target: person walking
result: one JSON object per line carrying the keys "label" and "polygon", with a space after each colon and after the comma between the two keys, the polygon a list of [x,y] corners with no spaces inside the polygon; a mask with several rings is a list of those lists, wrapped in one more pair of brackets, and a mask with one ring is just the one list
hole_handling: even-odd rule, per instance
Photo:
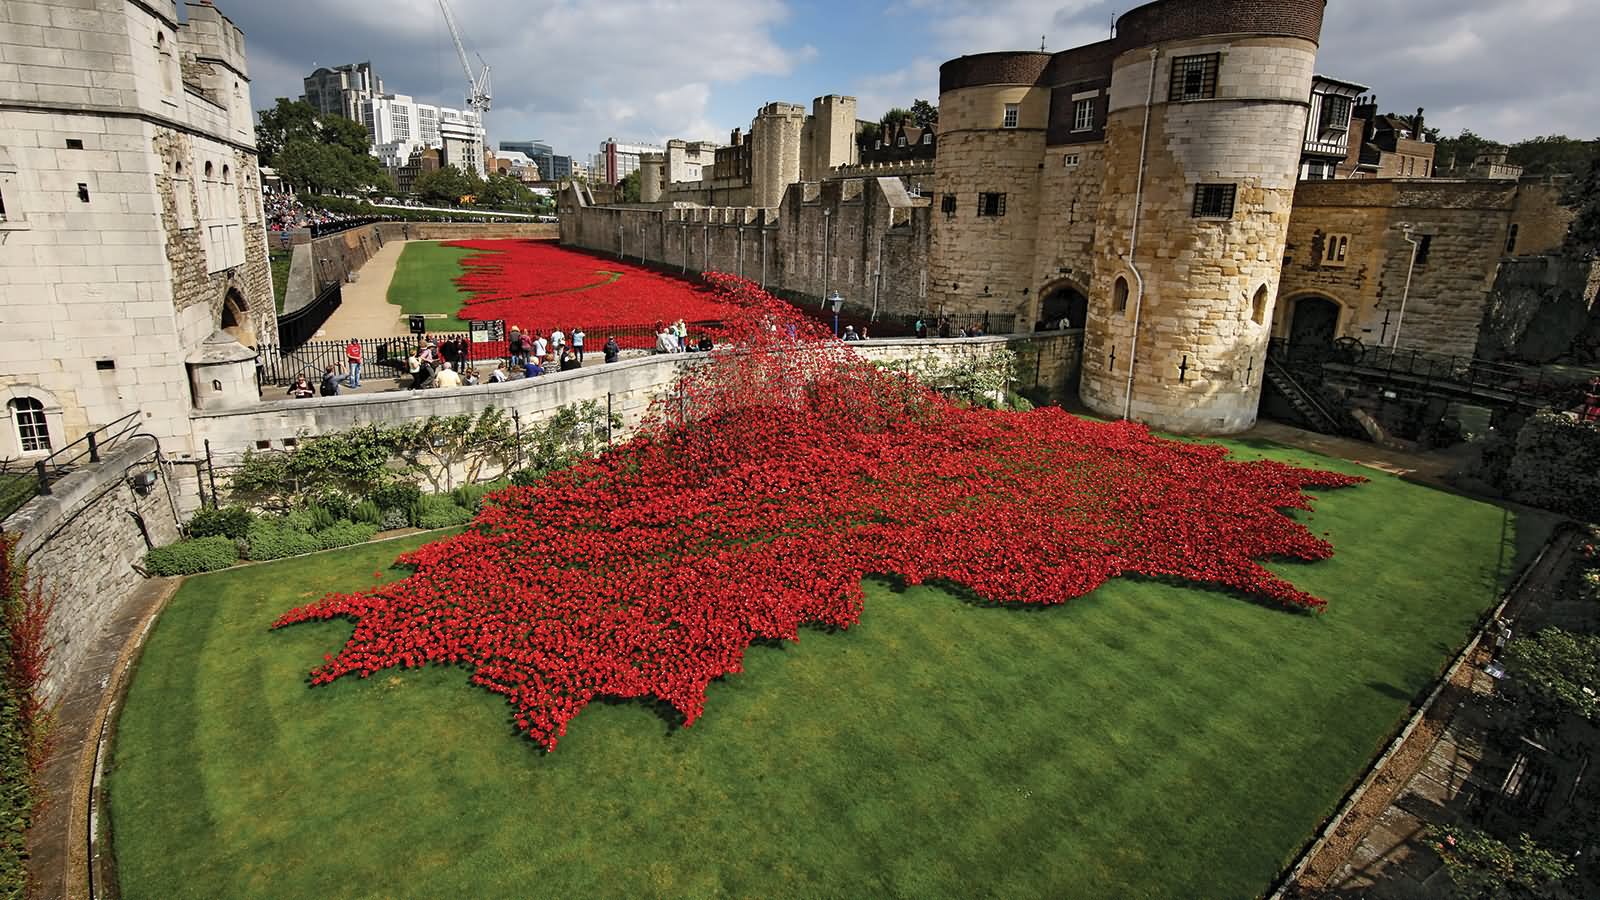
{"label": "person walking", "polygon": [[584,359],[584,348],[586,335],[581,327],[575,327],[572,333],[572,345],[576,355],[579,364],[581,365]]}
{"label": "person walking", "polygon": [[552,355],[558,355],[566,343],[567,336],[559,327],[550,334],[551,349]]}
{"label": "person walking", "polygon": [[345,347],[347,374],[343,382],[349,387],[355,389],[360,387],[360,373],[362,365],[362,352],[360,344],[353,337]]}
{"label": "person walking", "polygon": [[925,338],[927,335],[927,330],[926,325],[923,319],[919,318],[915,321],[914,330],[915,336],[919,339]]}
{"label": "person walking", "polygon": [[673,327],[674,335],[680,350],[684,349],[686,345],[686,339],[688,335],[687,325],[683,319],[679,318],[675,323]]}
{"label": "person walking", "polygon": [[614,336],[609,336],[604,347],[604,360],[607,364],[617,362],[620,356],[620,346]]}

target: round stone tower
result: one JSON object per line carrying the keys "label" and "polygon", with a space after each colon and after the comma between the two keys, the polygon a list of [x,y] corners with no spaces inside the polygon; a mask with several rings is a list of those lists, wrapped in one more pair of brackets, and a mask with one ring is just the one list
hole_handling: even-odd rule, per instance
{"label": "round stone tower", "polygon": [[1238,0],[1161,0],[1135,9],[1119,18],[1106,130],[1104,185],[1097,213],[1094,272],[1086,329],[1080,395],[1087,407],[1106,416],[1127,416],[1165,430],[1228,435],[1254,425],[1304,132],[1325,0],[1281,0],[1268,4]]}
{"label": "round stone tower", "polygon": [[660,153],[645,153],[640,155],[639,175],[640,193],[640,202],[647,203],[659,202],[663,196],[667,175],[666,156]]}
{"label": "round stone tower", "polygon": [[961,57],[941,65],[938,137],[927,292],[928,311],[935,314],[991,313],[1024,315],[1030,299],[1024,292],[1031,288],[1038,217],[1040,170],[1045,151],[1051,91],[1038,83],[1052,56],[1041,52],[996,52]]}

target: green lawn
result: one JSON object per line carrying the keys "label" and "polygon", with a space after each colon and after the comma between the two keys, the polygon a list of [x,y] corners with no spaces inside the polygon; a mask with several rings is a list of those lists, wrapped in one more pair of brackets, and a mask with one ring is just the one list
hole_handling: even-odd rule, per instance
{"label": "green lawn", "polygon": [[272,278],[277,314],[282,315],[286,296],[287,283],[292,261],[292,250],[286,249],[269,249],[269,264]]}
{"label": "green lawn", "polygon": [[453,281],[461,273],[460,259],[478,251],[465,248],[447,246],[438,242],[412,241],[404,246],[387,294],[387,302],[400,306],[405,314],[443,314],[453,318],[463,305],[464,296]]}
{"label": "green lawn", "polygon": [[551,755],[512,733],[509,706],[452,669],[395,672],[308,689],[304,674],[351,633],[344,621],[266,630],[276,614],[330,590],[359,588],[410,542],[377,545],[190,579],[151,634],[122,715],[108,783],[117,867],[126,898],[757,896],[1179,898],[1254,897],[1293,858],[1440,670],[1518,563],[1538,548],[1552,524],[1308,454],[1271,449],[1268,456],[1369,474],[1373,483],[1324,495],[1309,523],[1338,547],[1331,562],[1274,566],[1331,603],[1323,617],[1292,614],[1212,590],[1124,578],[1057,609],[977,607],[933,586],[901,591],[872,581],[861,624],[845,633],[806,632],[798,645],[752,648],[743,673],[712,685],[704,719],[675,731],[645,703],[591,704]]}

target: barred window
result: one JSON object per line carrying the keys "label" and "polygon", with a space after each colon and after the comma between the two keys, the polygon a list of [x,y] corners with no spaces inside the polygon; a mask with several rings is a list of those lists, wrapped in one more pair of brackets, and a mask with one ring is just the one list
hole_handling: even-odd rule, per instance
{"label": "barred window", "polygon": [[953,216],[957,210],[957,197],[953,194],[944,194],[941,200],[941,211],[948,216]]}
{"label": "barred window", "polygon": [[1235,203],[1236,189],[1235,184],[1201,184],[1196,187],[1193,210],[1193,216],[1197,218],[1212,218],[1227,219],[1232,217]]}
{"label": "barred window", "polygon": [[1019,104],[1006,104],[1003,116],[1002,127],[1008,129],[1013,129],[1018,127],[1019,117]]}
{"label": "barred window", "polygon": [[[1516,248],[1519,229],[1519,224],[1512,223],[1509,228],[1508,235],[1505,247],[1505,253],[1509,255],[1514,253]],[[0,220],[3,220],[3,207],[0,207]]]}
{"label": "barred window", "polygon": [[978,217],[997,217],[1005,215],[1005,205],[1006,195],[1002,193],[979,193],[978,198]]}
{"label": "barred window", "polygon": [[1351,114],[1351,98],[1334,95],[1325,95],[1323,98],[1320,128],[1321,132],[1347,132],[1349,127]]}
{"label": "barred window", "polygon": [[1095,102],[1093,98],[1076,101],[1074,108],[1074,119],[1073,132],[1091,131],[1094,127],[1095,119]]}
{"label": "barred window", "polygon": [[1215,98],[1220,53],[1175,58],[1173,62],[1169,100],[1175,102]]}

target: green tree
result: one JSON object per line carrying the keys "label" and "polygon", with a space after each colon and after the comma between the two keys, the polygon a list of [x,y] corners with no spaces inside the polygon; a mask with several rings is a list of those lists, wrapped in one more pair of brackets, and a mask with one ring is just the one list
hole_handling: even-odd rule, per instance
{"label": "green tree", "polygon": [[261,111],[256,131],[261,164],[273,167],[291,185],[318,193],[393,189],[392,182],[379,161],[370,154],[371,138],[365,127],[354,121],[337,115],[320,115],[306,102],[279,98],[273,108]]}
{"label": "green tree", "polygon": [[315,109],[305,101],[294,101],[280,97],[273,108],[259,111],[256,135],[259,158],[262,165],[275,167],[279,165],[277,156],[291,140],[299,139],[313,141],[318,138]]}
{"label": "green tree", "polygon": [[910,110],[910,114],[913,121],[918,127],[926,129],[937,124],[938,118],[938,107],[929,101],[919,98],[914,101]]}
{"label": "green tree", "polygon": [[1600,150],[1593,152],[1586,172],[1571,184],[1564,198],[1564,203],[1575,210],[1576,215],[1569,227],[1567,242],[1569,248],[1579,252],[1600,252]]}
{"label": "green tree", "polygon": [[[1444,170],[1463,173],[1472,166],[1480,153],[1490,149],[1503,149],[1503,145],[1485,138],[1465,128],[1457,137],[1436,137],[1435,173]],[[1438,131],[1430,131],[1436,136]]]}
{"label": "green tree", "polygon": [[902,123],[912,119],[912,111],[899,107],[893,107],[883,114],[879,120],[885,134]]}
{"label": "green tree", "polygon": [[491,173],[478,197],[476,205],[496,209],[519,210],[528,210],[537,205],[537,197],[529,188],[520,181],[509,176]]}
{"label": "green tree", "polygon": [[1573,139],[1563,135],[1551,135],[1525,140],[1512,145],[1509,154],[1509,162],[1524,167],[1524,174],[1537,175],[1556,174],[1581,175],[1588,170],[1600,141],[1593,140],[1587,141]]}
{"label": "green tree", "polygon": [[435,171],[426,173],[417,178],[414,189],[415,194],[426,202],[437,205],[455,205],[461,203],[463,197],[481,195],[486,185],[474,172],[461,170],[453,165],[446,165]]}
{"label": "green tree", "polygon": [[621,202],[630,203],[640,202],[641,194],[640,182],[641,178],[639,171],[635,170],[624,177],[618,184]]}
{"label": "green tree", "polygon": [[877,122],[858,121],[857,132],[859,142],[870,146],[881,139],[882,126]]}

